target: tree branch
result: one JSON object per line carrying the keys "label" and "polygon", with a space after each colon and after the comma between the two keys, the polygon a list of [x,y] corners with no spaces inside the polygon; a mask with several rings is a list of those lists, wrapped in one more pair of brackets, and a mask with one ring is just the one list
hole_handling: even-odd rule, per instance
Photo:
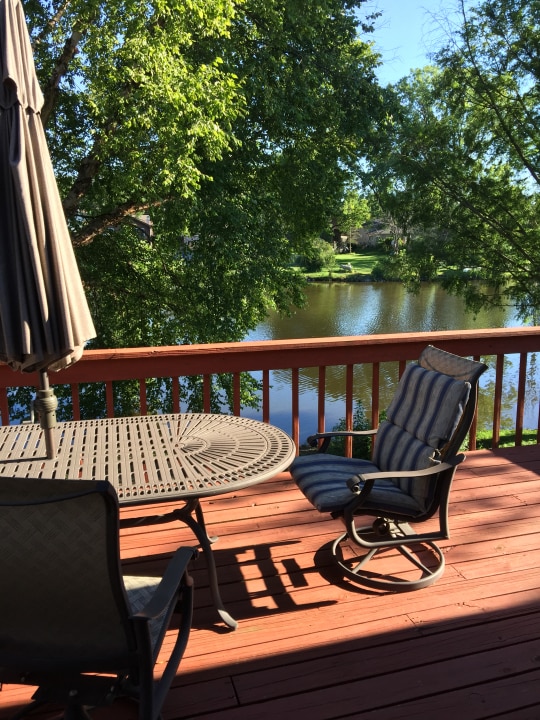
{"label": "tree branch", "polygon": [[54,14],[51,18],[43,28],[41,33],[36,37],[34,41],[34,45],[40,44],[47,33],[55,27],[63,16],[66,10],[70,4],[71,0],[66,0],[59,8],[55,15]]}
{"label": "tree branch", "polygon": [[[464,40],[466,48],[466,56],[477,79],[482,89],[489,101],[487,107],[493,111],[506,138],[529,173],[536,183],[540,185],[540,177],[526,155],[510,124],[506,120],[494,94],[492,90],[491,84],[486,78],[479,63],[471,41],[470,25],[466,15],[464,0],[461,0],[461,9],[464,20],[464,28],[462,36]],[[479,92],[471,83],[470,87],[473,92]]]}
{"label": "tree branch", "polygon": [[70,63],[78,50],[78,45],[84,33],[74,29],[71,36],[67,39],[62,52],[56,63],[44,89],[44,104],[41,112],[42,124],[46,126],[54,108],[58,94],[58,88],[61,80],[67,72]]}
{"label": "tree branch", "polygon": [[146,212],[153,207],[158,207],[168,200],[168,198],[150,203],[139,203],[127,202],[116,207],[108,213],[104,213],[92,219],[87,223],[78,232],[71,234],[72,242],[75,247],[80,247],[88,245],[93,241],[96,236],[108,229],[117,227],[134,215]]}
{"label": "tree branch", "polygon": [[100,166],[100,162],[97,158],[94,145],[93,150],[81,161],[77,177],[62,203],[64,211],[67,217],[72,217],[76,212],[80,200],[88,191],[92,183],[94,178],[97,174]]}

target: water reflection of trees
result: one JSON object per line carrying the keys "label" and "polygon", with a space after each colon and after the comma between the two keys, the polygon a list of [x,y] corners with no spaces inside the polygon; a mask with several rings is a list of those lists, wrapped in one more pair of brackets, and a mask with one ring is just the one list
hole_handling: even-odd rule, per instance
{"label": "water reflection of trees", "polygon": [[[510,307],[485,310],[475,315],[466,311],[462,299],[446,293],[438,283],[423,283],[418,294],[410,295],[400,283],[350,283],[314,284],[307,287],[307,305],[286,319],[273,312],[247,339],[254,340],[352,336],[391,333],[505,327],[521,325],[515,309]],[[271,419],[290,432],[291,404],[291,372],[283,370],[271,373]],[[345,416],[346,367],[328,367],[325,382],[327,428]],[[300,425],[311,433],[316,426],[318,397],[318,367],[303,369],[300,374]],[[513,428],[515,422],[519,367],[519,356],[508,356],[504,365],[501,425],[503,429]],[[539,372],[536,355],[529,357],[525,398],[524,428],[536,428],[538,421],[535,408],[538,402]],[[479,429],[492,429],[493,395],[495,379],[495,357],[487,358],[491,369],[482,377],[479,404]],[[354,396],[363,402],[369,414],[371,406],[372,366],[357,366],[354,370]],[[398,373],[397,363],[383,363],[380,367],[380,409],[386,408],[394,391]]]}
{"label": "water reflection of trees", "polygon": [[264,322],[245,339],[286,339],[316,337],[331,337],[439,330],[470,329],[520,325],[514,308],[495,308],[474,314],[466,311],[463,300],[444,291],[438,283],[423,283],[418,294],[409,294],[400,283],[345,283],[323,284],[313,283],[306,288],[307,303],[304,308],[294,311],[290,317],[283,317],[272,311]]}

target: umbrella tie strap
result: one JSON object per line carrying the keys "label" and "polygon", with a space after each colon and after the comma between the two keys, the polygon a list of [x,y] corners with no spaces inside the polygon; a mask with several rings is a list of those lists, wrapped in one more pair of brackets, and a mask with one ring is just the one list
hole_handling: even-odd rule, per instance
{"label": "umbrella tie strap", "polygon": [[56,410],[58,405],[58,401],[53,390],[49,388],[50,389],[45,389],[37,390],[36,397],[34,401],[34,408],[40,418],[40,423],[42,428],[53,428],[56,423]]}

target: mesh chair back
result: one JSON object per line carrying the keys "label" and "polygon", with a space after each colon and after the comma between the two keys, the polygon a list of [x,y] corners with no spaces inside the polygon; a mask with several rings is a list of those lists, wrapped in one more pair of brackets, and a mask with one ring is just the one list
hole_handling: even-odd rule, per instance
{"label": "mesh chair back", "polygon": [[14,667],[20,662],[20,672],[45,671],[64,667],[75,671],[89,669],[96,671],[118,668],[118,662],[124,662],[135,645],[128,619],[128,606],[120,574],[118,546],[118,508],[115,493],[107,482],[96,482],[18,478],[0,478],[0,534],[2,545],[0,556],[0,576],[3,582],[0,597],[0,665]]}

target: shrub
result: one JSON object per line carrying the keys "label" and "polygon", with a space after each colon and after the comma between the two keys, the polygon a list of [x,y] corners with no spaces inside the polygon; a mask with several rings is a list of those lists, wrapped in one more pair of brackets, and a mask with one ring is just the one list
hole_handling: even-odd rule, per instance
{"label": "shrub", "polygon": [[[353,437],[352,457],[366,459],[370,460],[371,455],[371,440],[370,436]],[[353,430],[369,430],[371,426],[366,417],[364,406],[361,401],[357,401],[353,414]],[[331,454],[345,456],[345,437],[336,437],[331,440],[328,450]],[[346,428],[346,422],[344,417],[333,427],[333,431],[344,431]]]}
{"label": "shrub", "polygon": [[332,268],[335,260],[333,247],[327,242],[319,238],[313,240],[313,241],[309,250],[303,255],[302,262],[304,269],[308,272],[318,272],[325,268]]}

